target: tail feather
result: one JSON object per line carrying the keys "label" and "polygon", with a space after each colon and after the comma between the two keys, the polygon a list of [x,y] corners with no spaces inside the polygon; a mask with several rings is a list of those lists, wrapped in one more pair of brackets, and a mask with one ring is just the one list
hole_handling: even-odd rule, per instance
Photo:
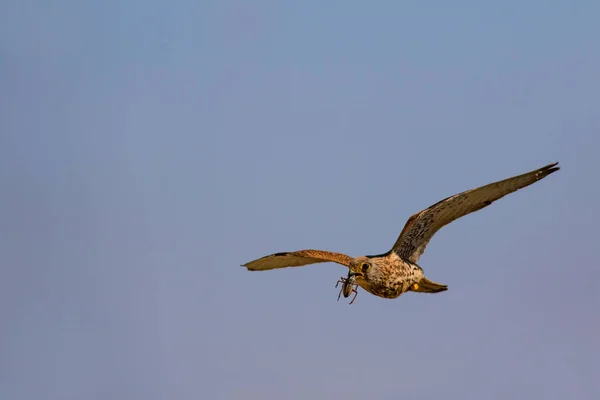
{"label": "tail feather", "polygon": [[418,284],[418,288],[416,289],[411,289],[416,292],[427,293],[437,293],[442,292],[448,290],[448,286],[431,281],[426,278],[423,278]]}

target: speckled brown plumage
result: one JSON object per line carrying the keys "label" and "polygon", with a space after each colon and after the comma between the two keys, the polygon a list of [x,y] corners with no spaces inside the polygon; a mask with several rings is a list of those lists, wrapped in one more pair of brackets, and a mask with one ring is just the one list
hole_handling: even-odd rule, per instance
{"label": "speckled brown plumage", "polygon": [[251,271],[257,271],[327,262],[336,262],[349,268],[348,277],[365,290],[377,296],[385,298],[395,298],[408,291],[427,293],[435,293],[447,290],[447,286],[433,282],[426,278],[421,267],[416,264],[434,234],[444,226],[461,217],[486,207],[504,196],[534,183],[559,170],[558,163],[554,163],[533,171],[451,196],[410,217],[404,227],[393,247],[389,252],[375,256],[361,256],[354,259],[344,254],[319,250],[305,250],[272,254],[244,264]]}
{"label": "speckled brown plumage", "polygon": [[335,262],[348,267],[353,258],[344,254],[321,250],[312,250],[306,249],[293,252],[284,252],[272,254],[247,263],[244,265],[248,270],[253,271],[267,270],[288,267],[301,266],[315,263],[328,262]]}

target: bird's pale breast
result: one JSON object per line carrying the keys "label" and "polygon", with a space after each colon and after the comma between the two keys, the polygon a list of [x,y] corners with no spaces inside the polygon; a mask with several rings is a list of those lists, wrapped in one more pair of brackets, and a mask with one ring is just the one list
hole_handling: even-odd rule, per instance
{"label": "bird's pale breast", "polygon": [[373,262],[377,263],[379,273],[375,276],[369,277],[369,280],[361,279],[357,283],[367,291],[377,296],[387,298],[396,298],[406,291],[415,283],[419,283],[424,276],[423,270],[416,264],[404,261],[399,257],[393,254],[378,259],[374,257]]}

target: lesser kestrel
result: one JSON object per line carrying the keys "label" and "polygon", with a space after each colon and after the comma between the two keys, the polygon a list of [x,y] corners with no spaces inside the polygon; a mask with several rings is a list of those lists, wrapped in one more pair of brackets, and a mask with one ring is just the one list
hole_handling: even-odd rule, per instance
{"label": "lesser kestrel", "polygon": [[346,298],[353,292],[353,285],[357,285],[374,295],[384,298],[396,298],[408,291],[427,293],[435,293],[446,291],[448,287],[425,278],[423,270],[417,263],[433,235],[444,226],[459,218],[488,206],[497,200],[509,194],[534,183],[559,170],[558,163],[554,163],[539,169],[457,194],[440,201],[409,218],[391,250],[384,254],[353,258],[344,254],[320,250],[305,250],[275,253],[244,264],[251,271],[261,271],[287,267],[294,267],[317,263],[330,262],[338,263],[349,268],[348,279],[342,278],[342,291]]}

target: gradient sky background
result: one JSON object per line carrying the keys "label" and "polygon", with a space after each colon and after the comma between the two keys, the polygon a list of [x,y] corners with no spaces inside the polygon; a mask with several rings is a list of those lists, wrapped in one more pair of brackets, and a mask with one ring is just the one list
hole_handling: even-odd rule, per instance
{"label": "gradient sky background", "polygon": [[[0,299],[0,399],[440,399],[597,399],[600,395],[600,306],[598,261],[600,109],[600,3],[596,1],[411,2],[317,1],[140,1],[10,0],[0,3]],[[430,279],[448,284],[451,290],[439,295],[408,294],[396,300],[379,299],[362,291],[352,306],[336,301],[335,281],[346,271],[335,263],[253,274],[238,265],[273,252],[317,247],[357,255],[387,252],[410,215],[449,195],[556,162],[560,160],[562,171],[440,231],[420,261]]]}

